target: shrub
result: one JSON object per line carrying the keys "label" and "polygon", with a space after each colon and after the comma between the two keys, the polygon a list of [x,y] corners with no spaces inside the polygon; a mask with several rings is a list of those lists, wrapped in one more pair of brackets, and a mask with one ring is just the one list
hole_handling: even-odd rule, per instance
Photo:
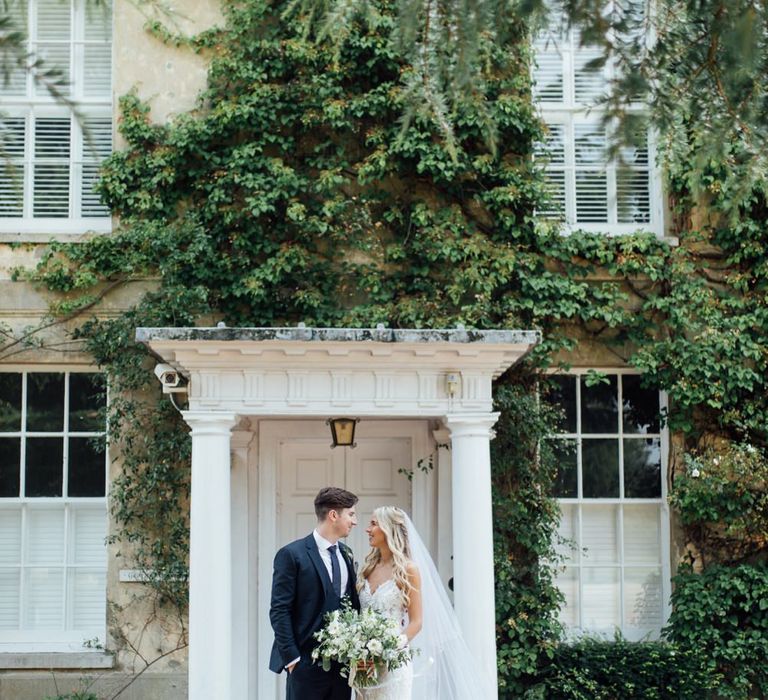
{"label": "shrub", "polygon": [[764,563],[758,565],[710,566],[700,574],[694,574],[689,567],[683,567],[673,581],[675,585],[672,597],[673,610],[666,635],[683,650],[699,653],[705,658],[709,671],[717,679],[717,692],[720,697],[738,699],[768,696],[768,565]]}
{"label": "shrub", "polygon": [[630,642],[620,638],[610,641],[586,638],[572,644],[561,644],[555,649],[553,659],[541,672],[538,683],[526,693],[525,698],[547,700],[668,700],[702,700],[712,685],[712,680],[701,657],[696,652],[683,650],[674,644],[665,642]]}

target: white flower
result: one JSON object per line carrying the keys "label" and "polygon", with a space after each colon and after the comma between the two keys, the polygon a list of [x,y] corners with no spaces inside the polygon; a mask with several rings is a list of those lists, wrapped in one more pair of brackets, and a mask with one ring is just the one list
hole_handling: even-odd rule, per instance
{"label": "white flower", "polygon": [[367,646],[372,654],[378,656],[382,654],[384,650],[382,643],[377,639],[373,639],[368,642]]}
{"label": "white flower", "polygon": [[746,446],[746,450],[749,454],[753,454],[757,452],[756,448],[752,445],[751,444],[747,444]]}
{"label": "white flower", "polygon": [[715,457],[713,460],[713,461],[715,465],[719,465],[720,464],[720,460],[719,457]]}
{"label": "white flower", "polygon": [[691,476],[694,478],[698,478],[700,475],[700,471],[696,468],[694,468],[691,472]]}

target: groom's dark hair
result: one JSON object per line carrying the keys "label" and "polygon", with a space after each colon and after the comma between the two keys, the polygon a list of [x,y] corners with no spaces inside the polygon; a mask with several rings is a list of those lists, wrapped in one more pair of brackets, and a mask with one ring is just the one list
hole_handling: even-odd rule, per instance
{"label": "groom's dark hair", "polygon": [[325,487],[319,491],[314,501],[315,512],[319,522],[325,520],[330,510],[339,510],[353,507],[359,500],[357,496],[349,491],[338,487]]}

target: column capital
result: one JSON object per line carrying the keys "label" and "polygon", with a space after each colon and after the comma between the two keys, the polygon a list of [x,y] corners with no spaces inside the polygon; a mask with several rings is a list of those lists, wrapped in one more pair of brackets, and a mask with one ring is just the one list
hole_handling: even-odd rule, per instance
{"label": "column capital", "polygon": [[191,410],[186,411],[182,411],[182,417],[192,430],[193,435],[211,434],[229,435],[232,429],[239,419],[236,413],[228,412]]}
{"label": "column capital", "polygon": [[449,414],[443,419],[446,426],[450,431],[452,439],[458,437],[486,437],[490,439],[493,435],[492,429],[501,414],[496,412],[494,413],[462,414]]}

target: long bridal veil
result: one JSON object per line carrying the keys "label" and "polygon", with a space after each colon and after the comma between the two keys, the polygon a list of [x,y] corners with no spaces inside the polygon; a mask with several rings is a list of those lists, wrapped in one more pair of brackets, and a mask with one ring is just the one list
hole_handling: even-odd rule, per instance
{"label": "long bridal veil", "polygon": [[420,700],[468,700],[491,697],[488,679],[484,677],[462,635],[458,620],[430,554],[409,517],[405,515],[412,559],[419,570],[422,583],[423,628],[411,643],[421,651],[413,660],[414,674],[412,698]]}

